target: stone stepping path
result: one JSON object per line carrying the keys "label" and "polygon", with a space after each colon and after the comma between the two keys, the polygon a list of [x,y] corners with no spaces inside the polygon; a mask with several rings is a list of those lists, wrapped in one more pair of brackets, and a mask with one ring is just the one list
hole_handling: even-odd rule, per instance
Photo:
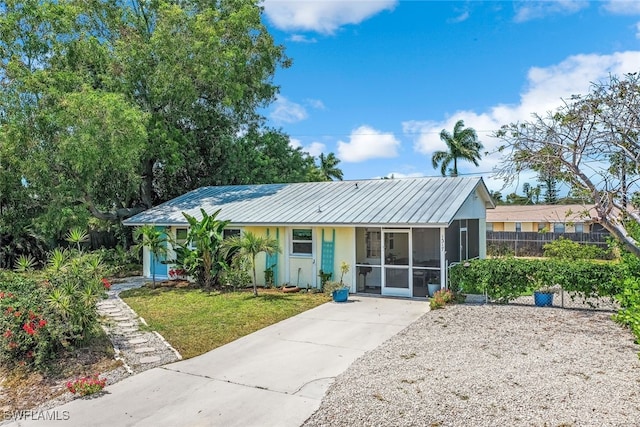
{"label": "stone stepping path", "polygon": [[109,298],[98,303],[97,307],[100,314],[104,316],[103,328],[113,344],[118,358],[123,361],[128,371],[133,374],[155,367],[180,360],[181,356],[156,332],[140,330],[140,318],[125,302],[118,297],[118,293],[122,290],[138,287],[144,284],[144,279],[136,278],[130,282],[114,283],[108,293]]}

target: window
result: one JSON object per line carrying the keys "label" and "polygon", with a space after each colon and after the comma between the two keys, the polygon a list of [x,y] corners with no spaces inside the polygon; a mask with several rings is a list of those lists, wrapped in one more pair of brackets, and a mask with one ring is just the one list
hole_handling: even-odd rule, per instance
{"label": "window", "polygon": [[546,227],[546,223],[544,223],[540,222],[542,223],[538,223],[538,232],[544,232],[548,231]]}
{"label": "window", "polygon": [[554,223],[553,226],[553,232],[556,233],[564,233],[565,231],[565,224],[563,223]]}
{"label": "window", "polygon": [[575,226],[575,233],[584,233],[584,224],[582,223],[576,223]]}
{"label": "window", "polygon": [[187,240],[188,231],[187,228],[177,228],[176,231],[176,242],[180,245],[184,245]]}
{"label": "window", "polygon": [[241,234],[241,230],[236,228],[226,228],[224,229],[223,230],[223,238],[225,239],[229,237],[240,236]]}
{"label": "window", "polygon": [[522,230],[522,223],[520,222],[516,222],[515,225],[515,231],[517,232],[521,232]]}
{"label": "window", "polygon": [[292,229],[292,254],[308,255],[312,254],[312,229]]}
{"label": "window", "polygon": [[493,223],[491,222],[487,222],[486,225],[486,231],[491,232],[493,232]]}

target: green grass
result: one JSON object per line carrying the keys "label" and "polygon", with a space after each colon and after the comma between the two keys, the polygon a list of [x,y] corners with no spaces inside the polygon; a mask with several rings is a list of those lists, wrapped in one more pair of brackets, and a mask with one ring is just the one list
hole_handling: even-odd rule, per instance
{"label": "green grass", "polygon": [[329,297],[323,294],[291,293],[284,293],[274,290],[261,290],[258,298],[248,291],[224,293],[208,293],[194,289],[158,289],[140,288],[123,292],[119,295],[140,316],[144,318],[152,329],[158,331],[185,358],[190,358],[201,354],[275,323],[329,301]]}

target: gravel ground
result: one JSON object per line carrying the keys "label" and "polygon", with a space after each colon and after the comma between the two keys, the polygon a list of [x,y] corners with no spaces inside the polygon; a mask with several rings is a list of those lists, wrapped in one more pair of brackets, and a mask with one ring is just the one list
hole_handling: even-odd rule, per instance
{"label": "gravel ground", "polygon": [[640,347],[634,343],[632,334],[610,320],[611,313],[503,305],[455,305],[428,313],[402,332],[359,359],[332,384],[318,411],[303,425],[310,426],[631,426],[640,424]]}

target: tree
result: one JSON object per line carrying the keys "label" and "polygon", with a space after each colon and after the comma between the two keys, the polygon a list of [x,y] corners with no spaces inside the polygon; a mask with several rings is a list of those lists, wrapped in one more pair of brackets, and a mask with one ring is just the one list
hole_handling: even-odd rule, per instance
{"label": "tree", "polygon": [[258,236],[251,232],[246,232],[242,235],[229,238],[225,241],[225,246],[232,248],[236,248],[239,250],[236,256],[244,256],[249,260],[253,275],[253,290],[254,296],[258,296],[257,285],[256,262],[256,258],[259,253],[264,252],[270,255],[280,252],[277,240],[271,237]]}
{"label": "tree", "polygon": [[[559,200],[557,187],[558,181],[553,175],[546,171],[541,171],[543,172],[539,173],[538,179],[541,183],[544,190],[544,203],[553,205],[557,204]],[[538,195],[540,192],[540,188],[538,185]]]}
{"label": "tree", "polygon": [[[523,171],[530,170],[547,174],[558,182],[568,184],[573,196],[592,200],[595,205],[596,216],[588,219],[600,224],[633,253],[640,256],[640,246],[632,231],[638,227],[640,215],[633,207],[636,203],[624,204],[625,194],[640,195],[638,185],[640,161],[640,79],[636,72],[622,77],[611,76],[607,82],[594,83],[587,95],[575,95],[564,101],[561,107],[544,115],[534,114],[530,121],[506,125],[494,134],[505,144],[499,149],[507,155],[496,172],[510,183]],[[625,159],[625,180],[621,178],[620,168],[611,166],[621,164],[621,158]]]}
{"label": "tree", "polygon": [[499,205],[504,203],[502,199],[502,197],[503,197],[501,192],[496,190],[490,190],[490,195],[494,203],[494,204]]}
{"label": "tree", "polygon": [[484,146],[478,141],[476,131],[472,128],[468,128],[464,129],[464,120],[459,120],[454,127],[453,134],[444,129],[440,132],[440,139],[447,145],[448,151],[435,151],[432,157],[432,165],[435,170],[440,165],[440,173],[445,177],[449,166],[453,161],[453,168],[449,169],[450,176],[458,176],[458,171],[457,164],[459,159],[471,162],[476,166],[479,166],[478,160],[481,159],[480,151]]}
{"label": "tree", "polygon": [[152,276],[152,288],[155,288],[156,282],[156,275],[154,258],[158,260],[167,254],[167,244],[168,240],[166,234],[159,229],[151,225],[145,225],[136,229],[134,233],[134,238],[139,242],[135,245],[135,249],[139,251],[145,247],[147,248],[152,256],[150,259],[150,268]]}
{"label": "tree", "polygon": [[[141,1],[79,2],[68,0],[17,1],[0,0],[0,142],[0,216],[17,214],[19,201],[36,201],[37,210],[29,211],[31,221],[51,235],[88,220],[88,215],[115,222],[202,185],[231,184],[237,178],[228,171],[243,151],[242,135],[261,133],[264,119],[259,112],[273,100],[279,89],[272,81],[277,68],[290,66],[283,47],[275,44],[262,21],[262,9],[256,0],[222,0],[213,2],[160,0],[151,2]],[[258,170],[261,165],[249,162],[245,170]],[[286,152],[297,160],[309,162],[294,152]],[[23,161],[5,159],[6,154]]]}
{"label": "tree", "polygon": [[322,176],[325,181],[332,181],[334,178],[338,180],[343,180],[343,173],[341,169],[337,168],[337,166],[340,162],[340,160],[336,158],[334,153],[330,152],[326,157],[322,152],[319,157],[319,168],[321,172]]}

